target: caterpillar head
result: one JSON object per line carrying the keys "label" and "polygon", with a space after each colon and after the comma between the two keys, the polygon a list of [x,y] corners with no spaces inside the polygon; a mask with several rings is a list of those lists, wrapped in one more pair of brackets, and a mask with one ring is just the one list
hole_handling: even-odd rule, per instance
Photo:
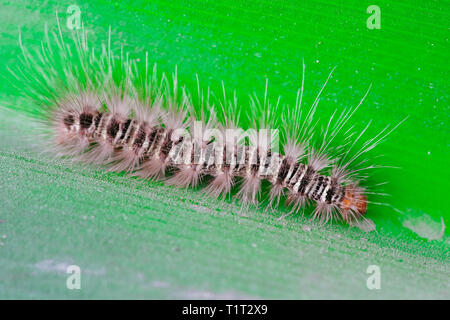
{"label": "caterpillar head", "polygon": [[344,198],[343,198],[341,207],[343,212],[343,216],[345,220],[350,220],[351,218],[355,218],[363,215],[366,213],[367,209],[368,202],[367,197],[364,193],[364,189],[360,187],[356,184],[346,186]]}

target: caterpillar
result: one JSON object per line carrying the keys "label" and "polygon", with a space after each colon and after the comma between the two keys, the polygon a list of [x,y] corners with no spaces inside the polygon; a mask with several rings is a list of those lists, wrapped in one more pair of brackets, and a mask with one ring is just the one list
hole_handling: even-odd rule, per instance
{"label": "caterpillar", "polygon": [[[204,179],[208,179],[204,191],[211,197],[229,196],[235,189],[243,207],[266,201],[268,207],[275,208],[281,205],[281,200],[295,212],[303,212],[307,206],[314,205],[312,217],[322,222],[341,221],[371,230],[376,226],[365,215],[371,202],[367,196],[372,193],[364,184],[367,177],[361,172],[378,167],[360,158],[383,141],[397,126],[388,131],[389,125],[375,136],[361,143],[362,138],[371,122],[358,134],[345,127],[369,93],[370,87],[356,106],[333,114],[324,129],[319,130],[315,118],[321,94],[333,74],[333,68],[310,108],[303,107],[305,65],[303,61],[302,81],[293,107],[281,104],[280,97],[275,104],[269,100],[266,89],[262,102],[256,95],[250,98],[253,128],[240,128],[240,107],[235,94],[230,100],[223,85],[223,99],[216,98],[210,90],[202,90],[197,76],[197,96],[190,94],[188,88],[179,86],[176,69],[171,80],[164,73],[159,74],[155,65],[151,68],[147,52],[144,67],[139,59],[130,59],[128,54],[115,55],[111,47],[111,29],[108,36],[108,45],[102,45],[100,56],[89,44],[86,30],[72,32],[72,43],[67,43],[58,21],[58,33],[47,31],[41,49],[31,52],[25,48],[19,34],[19,42],[22,53],[20,60],[10,71],[20,90],[31,102],[33,113],[44,126],[50,151],[56,155],[88,163],[100,165],[110,171],[123,172],[145,179],[164,179],[167,184],[179,187],[199,186]],[[265,179],[270,183],[269,192],[263,193],[262,183]],[[319,143],[312,142],[318,136],[322,136]],[[335,143],[342,136],[342,144]]]}

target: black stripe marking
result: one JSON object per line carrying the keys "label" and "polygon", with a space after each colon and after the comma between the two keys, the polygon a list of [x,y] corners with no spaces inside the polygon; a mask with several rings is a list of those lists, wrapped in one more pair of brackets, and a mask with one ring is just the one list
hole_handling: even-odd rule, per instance
{"label": "black stripe marking", "polygon": [[112,139],[114,139],[116,136],[120,128],[120,124],[116,119],[112,118],[107,128],[107,135]]}
{"label": "black stripe marking", "polygon": [[153,127],[148,135],[148,144],[146,148],[143,152],[145,153],[149,151],[152,146],[154,139],[155,136],[157,132],[157,129],[154,127]]}
{"label": "black stripe marking", "polygon": [[289,171],[290,165],[289,165],[287,160],[285,159],[283,159],[278,175],[277,179],[277,183],[282,184],[284,180],[286,177]]}
{"label": "black stripe marking", "polygon": [[101,120],[104,114],[102,113],[98,113],[94,120],[95,131],[96,129],[97,131],[97,129],[99,126]]}
{"label": "black stripe marking", "polygon": [[135,132],[138,125],[137,123],[133,121],[133,123],[131,125],[130,131],[125,141],[125,143],[127,143],[128,144],[132,138],[133,137],[134,137]]}
{"label": "black stripe marking", "polygon": [[303,164],[299,164],[299,167],[296,172],[294,176],[293,174],[293,178],[291,178],[290,186],[294,186],[298,181],[298,179],[302,174],[305,169],[305,165]]}
{"label": "black stripe marking", "polygon": [[164,157],[162,158],[166,158],[170,151],[172,147],[173,142],[171,138],[172,132],[172,130],[170,130],[167,134],[164,142],[161,147],[160,154]]}
{"label": "black stripe marking", "polygon": [[331,204],[333,195],[334,195],[335,191],[335,186],[336,186],[335,182],[332,182],[331,185],[332,186],[328,189],[326,197],[326,202],[329,204]]}
{"label": "black stripe marking", "polygon": [[159,128],[155,130],[156,136],[155,134],[154,141],[150,149],[148,150],[151,151],[157,148],[158,144],[162,137],[164,132],[164,128]]}
{"label": "black stripe marking", "polygon": [[292,178],[293,177],[294,177],[297,172],[298,169],[300,165],[298,162],[296,162],[292,171],[287,181],[289,182]]}
{"label": "black stripe marking", "polygon": [[67,115],[63,120],[63,122],[67,129],[71,129],[70,128],[74,123],[74,116],[71,114]]}
{"label": "black stripe marking", "polygon": [[308,167],[304,177],[303,178],[300,184],[298,191],[299,193],[304,194],[306,188],[315,172],[311,167]]}
{"label": "black stripe marking", "polygon": [[133,143],[134,149],[137,152],[142,146],[145,140],[146,133],[145,132],[141,127]]}
{"label": "black stripe marking", "polygon": [[320,188],[321,188],[324,183],[324,178],[323,176],[319,176],[316,180],[317,182],[316,187],[312,194],[311,198],[316,199],[317,197],[318,192]]}
{"label": "black stripe marking", "polygon": [[93,119],[93,115],[89,113],[83,112],[85,113],[81,113],[79,117],[79,124],[81,129],[87,129],[91,126]]}
{"label": "black stripe marking", "polygon": [[123,140],[125,137],[127,131],[130,125],[132,120],[131,119],[127,119],[127,120],[124,124],[122,130],[122,134],[120,138],[120,140]]}

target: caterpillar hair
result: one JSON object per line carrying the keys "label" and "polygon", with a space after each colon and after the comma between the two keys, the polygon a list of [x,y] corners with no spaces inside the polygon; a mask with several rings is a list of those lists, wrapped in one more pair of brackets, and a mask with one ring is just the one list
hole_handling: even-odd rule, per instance
{"label": "caterpillar hair", "polygon": [[[305,62],[302,71],[302,81],[293,106],[283,104],[279,98],[273,103],[268,97],[267,82],[263,99],[253,94],[249,100],[253,126],[243,127],[239,111],[242,107],[235,94],[230,97],[223,86],[223,97],[218,98],[208,89],[203,91],[197,78],[197,93],[193,94],[185,87],[179,85],[176,70],[170,77],[158,72],[156,65],[150,66],[148,52],[145,56],[145,66],[130,58],[122,49],[120,55],[116,55],[111,48],[111,29],[107,45],[103,45],[99,53],[90,47],[85,29],[73,32],[72,40],[67,43],[59,26],[57,33],[47,31],[40,50],[28,51],[19,39],[22,55],[19,62],[9,69],[17,82],[21,84],[20,90],[33,103],[33,115],[45,125],[47,137],[44,141],[55,155],[87,163],[97,164],[110,171],[125,172],[143,179],[164,179],[167,184],[184,187],[200,185],[204,177],[209,177],[203,190],[212,197],[227,196],[234,190],[243,207],[263,202],[273,209],[283,204],[291,207],[293,212],[303,212],[307,206],[314,205],[312,217],[322,222],[339,220],[371,230],[376,226],[365,215],[373,203],[368,197],[374,194],[366,184],[368,176],[365,172],[380,167],[363,158],[395,129],[388,126],[375,136],[363,141],[370,123],[358,134],[349,122],[368,94],[371,87],[354,107],[335,111],[325,126],[320,130],[316,116],[321,95],[335,69],[331,71],[310,107],[304,107]],[[263,192],[262,180],[270,182],[269,192]]]}

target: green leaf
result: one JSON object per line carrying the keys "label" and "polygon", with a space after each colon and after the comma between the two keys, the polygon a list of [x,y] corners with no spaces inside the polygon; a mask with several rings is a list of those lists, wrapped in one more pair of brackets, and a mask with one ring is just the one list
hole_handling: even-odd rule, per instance
{"label": "green leaf", "polygon": [[[450,298],[449,231],[441,231],[450,221],[447,205],[449,144],[449,62],[448,25],[450,8],[447,2],[378,1],[381,13],[380,29],[367,29],[367,7],[375,3],[348,0],[337,4],[320,1],[133,1],[76,1],[89,36],[98,46],[106,42],[110,25],[112,46],[130,52],[130,57],[144,59],[146,50],[159,69],[170,74],[177,65],[180,82],[195,91],[197,74],[202,84],[220,93],[222,80],[230,90],[236,89],[241,102],[254,93],[261,97],[269,78],[269,95],[276,100],[279,94],[286,103],[294,103],[301,80],[303,58],[306,64],[305,101],[311,104],[331,69],[337,68],[322,97],[318,112],[326,121],[333,110],[356,105],[371,83],[371,92],[351,121],[355,128],[362,129],[372,119],[371,133],[376,134],[389,123],[393,125],[410,116],[376,151],[384,156],[383,162],[401,169],[382,169],[373,184],[389,181],[384,190],[391,196],[382,200],[388,206],[370,206],[367,215],[377,224],[377,232],[367,233],[343,225],[321,226],[305,217],[294,215],[278,220],[288,210],[266,211],[262,208],[243,209],[238,202],[209,199],[199,190],[181,190],[156,182],[142,181],[122,174],[106,173],[100,168],[75,164],[43,154],[39,129],[29,113],[30,107],[13,86],[24,87],[26,83],[0,82],[1,104],[9,108],[0,110],[0,200],[0,298],[361,298]],[[16,64],[21,53],[18,41],[20,28],[23,42],[29,49],[38,50],[45,35],[45,23],[50,31],[57,32],[55,14],[57,10],[64,29],[70,1],[2,1],[0,9],[1,70],[4,75]],[[73,264],[81,267],[81,290],[68,290],[66,268]],[[381,290],[369,290],[366,285],[368,265],[379,265],[381,273]]]}

